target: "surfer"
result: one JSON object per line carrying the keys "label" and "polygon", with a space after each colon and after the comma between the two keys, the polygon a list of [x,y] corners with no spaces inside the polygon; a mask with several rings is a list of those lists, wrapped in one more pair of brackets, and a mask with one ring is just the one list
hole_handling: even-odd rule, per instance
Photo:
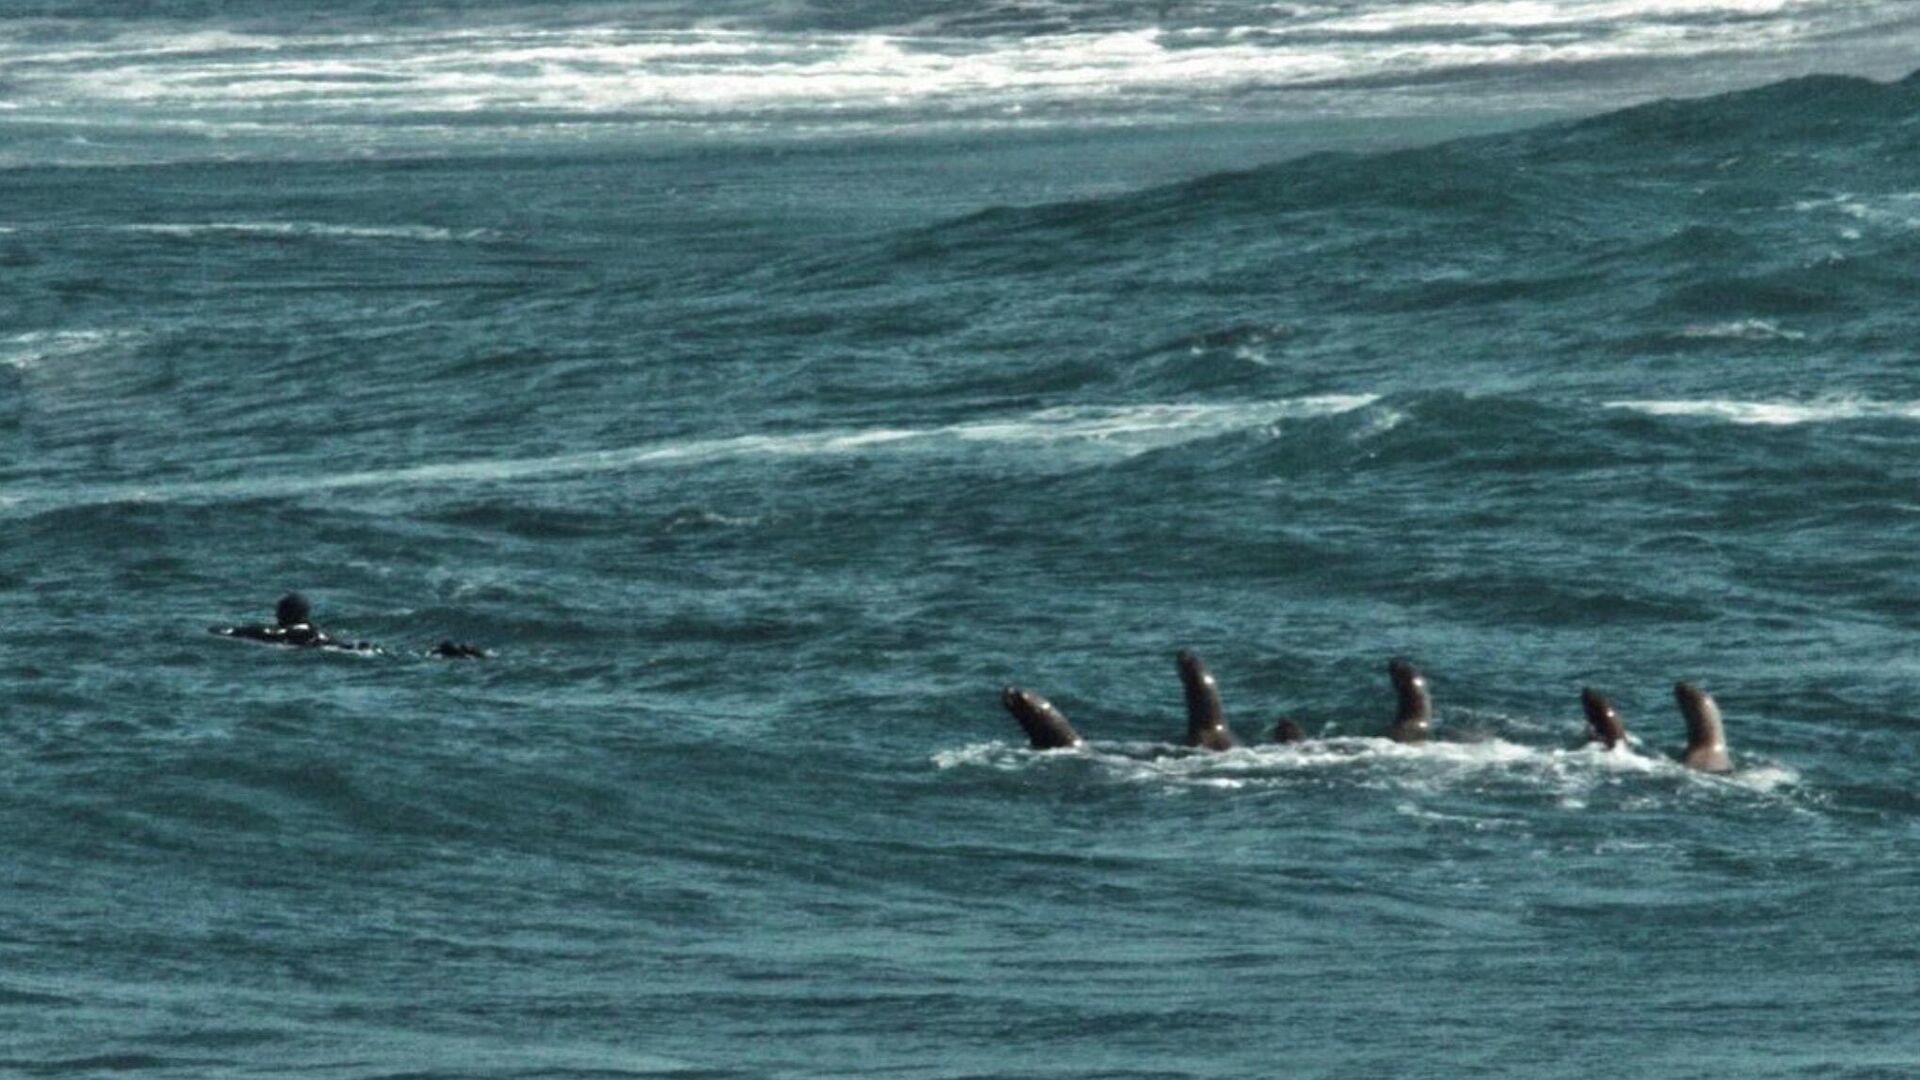
{"label": "surfer", "polygon": [[289,592],[278,600],[275,610],[276,623],[272,625],[248,624],[226,627],[209,627],[210,632],[219,635],[290,647],[322,648],[346,651],[375,652],[379,648],[367,642],[350,643],[338,640],[312,624],[310,603],[299,592]]}
{"label": "surfer", "polygon": [[[218,635],[289,647],[317,648],[341,651],[384,654],[387,650],[368,642],[350,642],[339,640],[312,624],[310,603],[299,592],[288,592],[276,602],[274,625],[248,624],[225,627],[209,627],[210,632]],[[485,658],[489,653],[476,646],[448,639],[429,650],[426,655],[442,658]]]}

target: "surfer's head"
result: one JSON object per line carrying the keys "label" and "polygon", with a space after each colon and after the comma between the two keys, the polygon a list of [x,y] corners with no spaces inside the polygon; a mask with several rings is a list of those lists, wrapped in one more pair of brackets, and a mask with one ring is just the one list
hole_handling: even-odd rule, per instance
{"label": "surfer's head", "polygon": [[290,592],[279,599],[276,605],[276,618],[279,626],[288,627],[308,623],[310,619],[310,606],[305,597],[296,592]]}

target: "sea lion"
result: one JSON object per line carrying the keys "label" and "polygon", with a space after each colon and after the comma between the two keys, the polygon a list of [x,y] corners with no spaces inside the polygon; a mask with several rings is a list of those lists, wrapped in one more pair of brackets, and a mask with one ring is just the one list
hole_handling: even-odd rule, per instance
{"label": "sea lion", "polygon": [[1606,749],[1611,750],[1625,742],[1626,735],[1623,724],[1610,700],[1603,694],[1590,687],[1583,687],[1581,694],[1581,703],[1590,728],[1588,741],[1603,743]]}
{"label": "sea lion", "polygon": [[1397,697],[1396,719],[1386,733],[1388,738],[1404,743],[1418,743],[1426,741],[1432,712],[1431,702],[1425,679],[1409,661],[1396,657],[1390,661],[1389,672]]}
{"label": "sea lion", "polygon": [[1176,655],[1176,663],[1183,686],[1188,723],[1185,739],[1186,745],[1216,751],[1231,749],[1240,744],[1224,721],[1216,682],[1199,658],[1191,651],[1182,649]]}
{"label": "sea lion", "polygon": [[1282,717],[1277,722],[1271,733],[1271,741],[1275,743],[1299,743],[1305,740],[1305,733],[1298,724],[1290,718]]}
{"label": "sea lion", "polygon": [[1059,710],[1046,700],[1028,690],[1009,685],[1001,693],[1002,704],[1027,734],[1034,749],[1043,750],[1077,747],[1084,744],[1082,739]]}
{"label": "sea lion", "polygon": [[1721,773],[1733,771],[1727,751],[1720,711],[1712,696],[1684,681],[1679,681],[1674,686],[1675,699],[1687,725],[1687,745],[1681,760],[1687,767],[1706,772]]}

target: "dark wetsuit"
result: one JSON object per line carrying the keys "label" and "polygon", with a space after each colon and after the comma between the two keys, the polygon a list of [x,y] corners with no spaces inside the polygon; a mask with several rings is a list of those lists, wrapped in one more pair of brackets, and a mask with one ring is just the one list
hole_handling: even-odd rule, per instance
{"label": "dark wetsuit", "polygon": [[271,626],[254,624],[229,627],[211,627],[210,632],[219,635],[291,647],[311,647],[350,651],[379,651],[377,647],[367,642],[340,642],[307,622],[282,626]]}
{"label": "dark wetsuit", "polygon": [[[252,624],[228,627],[210,627],[210,632],[219,635],[283,646],[385,654],[386,650],[367,642],[338,641],[311,624],[310,603],[298,592],[290,592],[281,597],[275,607],[276,625]],[[488,655],[484,650],[472,645],[444,640],[427,655],[448,658],[482,658]]]}
{"label": "dark wetsuit", "polygon": [[430,655],[445,658],[483,658],[488,655],[482,648],[468,644],[454,642],[450,640],[444,640],[430,651]]}

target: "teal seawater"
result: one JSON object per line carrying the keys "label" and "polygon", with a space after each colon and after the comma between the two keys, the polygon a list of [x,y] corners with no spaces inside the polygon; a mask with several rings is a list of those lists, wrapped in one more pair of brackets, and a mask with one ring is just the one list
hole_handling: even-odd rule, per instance
{"label": "teal seawater", "polygon": [[[1389,153],[1329,153],[1132,192],[960,214],[944,175],[988,191],[998,152],[963,142],[354,160],[26,166],[0,171],[0,641],[0,1068],[27,1075],[422,1077],[753,1076],[1908,1076],[1920,1069],[1912,906],[1920,894],[1916,729],[1920,440],[1920,83],[1825,77]],[[1180,751],[1175,647],[1206,656],[1244,736],[1290,713],[1321,741],[1202,757]],[[283,589],[306,590],[324,626],[396,648],[377,658],[286,652],[211,638],[207,624],[261,618]],[[1725,778],[1680,770],[1673,679],[1698,679],[1721,699],[1739,771]],[[1419,660],[1439,699],[1438,740],[1414,749],[1369,738],[1389,716],[1386,657]],[[1095,743],[1090,752],[1030,753],[995,698],[1009,681],[1049,694]],[[1625,755],[1579,749],[1579,686],[1611,690],[1639,744]],[[484,663],[435,663],[413,652],[447,635],[496,650]]]}

